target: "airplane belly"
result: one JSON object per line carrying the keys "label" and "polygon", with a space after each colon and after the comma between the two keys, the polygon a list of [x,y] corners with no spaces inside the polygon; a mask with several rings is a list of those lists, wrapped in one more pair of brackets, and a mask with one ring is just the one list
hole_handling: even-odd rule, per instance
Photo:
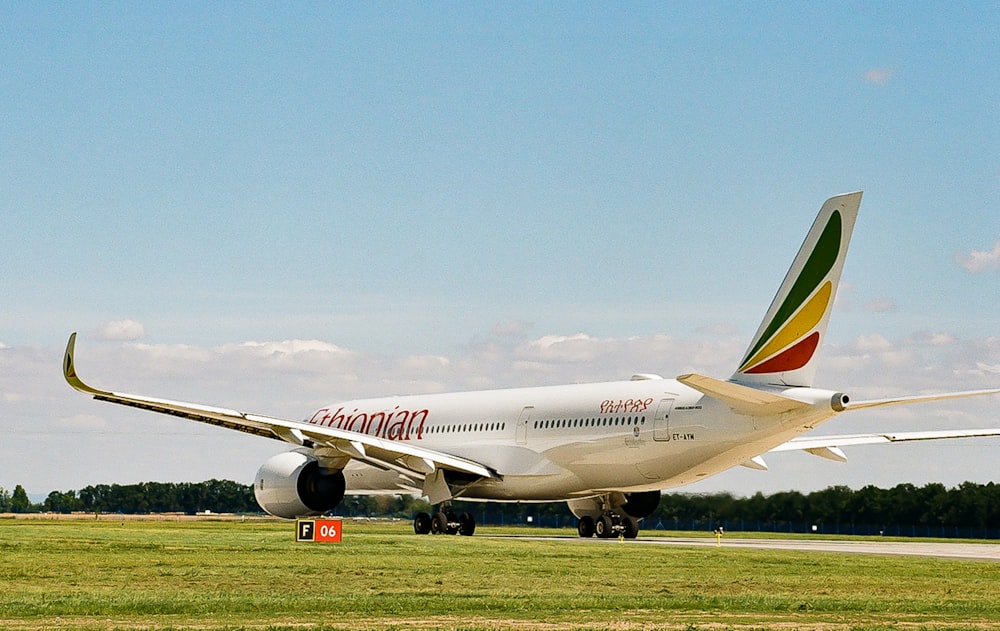
{"label": "airplane belly", "polygon": [[569,445],[553,449],[545,453],[547,457],[572,473],[580,482],[579,490],[595,490],[611,488],[623,488],[647,485],[660,479],[660,470],[667,461],[667,451],[662,444],[652,441],[650,436],[644,432],[627,439],[619,437],[588,443]]}
{"label": "airplane belly", "polygon": [[501,480],[485,480],[472,486],[462,494],[461,498],[503,501],[526,501],[530,502],[553,501],[562,501],[570,498],[590,494],[587,486],[579,477],[567,472],[559,475],[535,476],[509,476]]}

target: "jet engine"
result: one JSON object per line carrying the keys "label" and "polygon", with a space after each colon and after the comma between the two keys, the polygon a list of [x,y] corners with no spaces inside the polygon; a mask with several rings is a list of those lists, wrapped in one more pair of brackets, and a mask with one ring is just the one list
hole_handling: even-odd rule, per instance
{"label": "jet engine", "polygon": [[322,514],[336,507],[345,495],[345,479],[342,471],[322,470],[317,459],[306,450],[296,450],[277,455],[267,460],[257,472],[254,489],[257,502],[267,513],[279,517],[291,519]]}

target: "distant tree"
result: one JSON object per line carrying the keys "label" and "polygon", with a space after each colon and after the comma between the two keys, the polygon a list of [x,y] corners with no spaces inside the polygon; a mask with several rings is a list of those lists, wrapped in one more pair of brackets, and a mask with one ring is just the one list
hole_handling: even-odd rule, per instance
{"label": "distant tree", "polygon": [[6,513],[11,511],[10,502],[10,494],[2,487],[0,487],[0,513]]}
{"label": "distant tree", "polygon": [[743,500],[745,511],[744,519],[751,521],[765,521],[770,520],[769,498],[758,491],[752,497]]}
{"label": "distant tree", "polygon": [[117,513],[182,512],[192,514],[206,510],[218,513],[259,513],[260,509],[256,502],[251,486],[227,480],[213,480],[196,483],[168,483],[148,482],[131,485],[100,485],[84,487],[77,493],[81,504],[80,510]]}
{"label": "distant tree", "polygon": [[770,520],[778,522],[801,522],[807,519],[807,504],[806,497],[801,493],[797,491],[788,491],[774,494],[770,498]]}
{"label": "distant tree", "polygon": [[384,514],[388,514],[388,512],[382,513],[380,509],[380,501],[385,502],[382,496],[378,497],[363,495],[355,495],[351,496],[345,496],[334,512],[338,515],[356,517],[366,517]]}
{"label": "distant tree", "polygon": [[229,480],[222,480],[212,479],[199,485],[203,491],[202,500],[206,505],[198,510],[210,509],[217,512],[240,513],[260,512],[260,508],[257,504],[251,485],[242,484]]}
{"label": "distant tree", "polygon": [[948,521],[947,525],[952,526],[980,528],[986,528],[997,525],[996,521],[991,521],[990,517],[995,515],[995,505],[998,498],[994,490],[995,485],[981,485],[971,482],[964,482],[948,494],[953,496],[949,504]]}
{"label": "distant tree", "polygon": [[19,483],[15,488],[12,496],[10,500],[10,508],[12,513],[30,513],[33,507],[29,499],[25,490]]}
{"label": "distant tree", "polygon": [[76,495],[76,492],[71,490],[66,492],[54,491],[50,492],[42,504],[43,510],[50,512],[63,513],[68,513],[82,509],[82,503]]}
{"label": "distant tree", "polygon": [[810,493],[807,498],[809,520],[814,524],[823,524],[834,525],[846,522],[851,522],[851,515],[849,511],[849,504],[853,491],[845,486],[832,486],[820,491]]}

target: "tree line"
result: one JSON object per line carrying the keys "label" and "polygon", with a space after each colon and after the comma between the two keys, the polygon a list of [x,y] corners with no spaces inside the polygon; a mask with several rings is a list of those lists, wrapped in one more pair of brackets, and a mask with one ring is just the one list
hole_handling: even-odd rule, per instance
{"label": "tree line", "polygon": [[672,494],[664,495],[657,510],[649,519],[694,521],[736,522],[807,523],[823,526],[859,524],[1000,529],[1000,484],[966,482],[949,489],[939,482],[918,486],[908,483],[885,489],[869,485],[857,490],[844,486],[835,486],[806,494],[795,491],[781,492],[769,495],[758,493],[746,498],[738,498],[726,493],[706,495]]}
{"label": "tree line", "polygon": [[[790,491],[766,495],[759,493],[743,498],[727,493],[701,494],[673,493],[664,495],[656,511],[645,520],[647,525],[662,524],[666,527],[694,522],[729,523],[749,522],[771,524],[806,523],[829,527],[855,524],[1000,529],[1000,484],[965,482],[951,489],[937,482],[920,486],[901,484],[887,490],[869,485],[855,491],[843,485],[809,493]],[[138,514],[168,512],[262,513],[254,498],[252,486],[226,480],[213,480],[197,483],[167,483],[147,482],[130,485],[91,485],[76,491],[52,491],[42,503],[32,503],[20,484],[11,493],[0,487],[0,513],[53,512],[57,513],[84,512]],[[480,515],[499,516],[502,523],[527,523],[529,517],[569,525],[573,519],[565,503],[519,504],[455,502],[453,509]],[[410,496],[347,496],[335,512],[343,516],[412,518],[417,511],[431,511],[426,501]]]}
{"label": "tree line", "polygon": [[[786,530],[790,524],[815,525],[825,532],[849,532],[852,525],[882,526],[899,525],[926,528],[956,528],[986,530],[1000,530],[1000,484],[965,482],[951,489],[937,482],[919,486],[907,483],[885,489],[870,485],[856,490],[843,486],[835,486],[809,493],[794,491],[738,497],[728,493],[699,494],[679,493],[664,494],[657,509],[645,519],[643,527],[690,528],[691,524],[707,525],[729,524],[731,528],[753,524],[764,530]],[[544,525],[572,526],[575,522],[565,503],[515,504],[457,501],[452,505],[455,511],[468,511],[483,523],[506,524],[540,523]],[[352,517],[375,516],[411,517],[417,511],[431,509],[423,500],[405,496],[347,496],[337,510],[338,514]]]}
{"label": "tree line", "polygon": [[191,514],[207,511],[222,513],[262,513],[255,500],[252,486],[226,480],[211,480],[195,483],[171,483],[145,482],[131,485],[105,484],[88,486],[76,491],[51,491],[42,503],[31,503],[22,485],[17,485],[12,494],[0,487],[0,512],[24,513],[41,512],[65,513],[78,512],[140,514],[176,512]]}

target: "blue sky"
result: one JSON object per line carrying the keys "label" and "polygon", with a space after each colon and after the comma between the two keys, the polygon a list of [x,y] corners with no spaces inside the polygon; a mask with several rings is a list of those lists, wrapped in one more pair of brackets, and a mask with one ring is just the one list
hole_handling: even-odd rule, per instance
{"label": "blue sky", "polygon": [[[682,3],[500,5],[481,3],[424,5],[13,3],[0,8],[0,201],[6,235],[0,277],[7,307],[0,311],[0,417],[14,429],[0,465],[0,486],[45,491],[101,482],[229,477],[249,481],[270,444],[93,404],[59,383],[59,357],[69,331],[80,330],[81,371],[99,385],[296,416],[333,399],[366,395],[618,378],[639,370],[674,375],[691,368],[726,377],[750,338],[821,202],[833,194],[863,188],[865,196],[819,380],[865,392],[987,387],[1000,381],[1000,16],[994,3],[785,5]],[[829,431],[910,428],[914,423],[989,426],[997,424],[996,402],[902,416],[867,416]],[[810,486],[868,481],[870,466],[852,464],[845,474],[728,473],[719,483],[737,492]],[[296,339],[343,359],[328,378],[297,366]],[[887,484],[905,475],[914,453],[867,448]],[[996,457],[963,457],[979,465],[940,475],[997,477]],[[159,463],[168,438],[190,461]],[[985,447],[962,446],[925,452],[966,454]],[[107,454],[129,454],[112,468]]]}

